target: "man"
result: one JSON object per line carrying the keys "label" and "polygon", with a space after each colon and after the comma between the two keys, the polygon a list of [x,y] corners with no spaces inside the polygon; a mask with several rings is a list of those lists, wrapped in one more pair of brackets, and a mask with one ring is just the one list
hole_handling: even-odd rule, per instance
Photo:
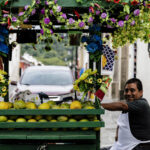
{"label": "man", "polygon": [[117,124],[118,124],[116,137],[116,141],[112,147],[111,146],[110,150],[150,150],[150,107],[146,99],[142,98],[143,94],[143,88],[142,84],[140,80],[136,78],[132,78],[127,81],[125,85],[124,91],[124,95],[126,102],[120,101],[121,102],[103,103],[100,105],[105,109],[112,111],[122,111],[122,113],[119,117]]}

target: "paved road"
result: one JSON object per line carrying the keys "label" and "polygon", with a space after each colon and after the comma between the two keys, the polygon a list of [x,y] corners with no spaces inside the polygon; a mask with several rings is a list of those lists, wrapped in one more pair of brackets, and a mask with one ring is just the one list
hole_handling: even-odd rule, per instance
{"label": "paved road", "polygon": [[[119,116],[120,112],[118,111],[115,112],[115,111],[112,112],[105,110],[105,114],[101,116],[105,123],[105,127],[101,128],[101,147],[105,147],[110,146],[114,143],[115,139],[116,130],[117,124],[117,120]],[[112,100],[107,100],[109,99],[105,100],[104,98],[103,102],[112,102]]]}

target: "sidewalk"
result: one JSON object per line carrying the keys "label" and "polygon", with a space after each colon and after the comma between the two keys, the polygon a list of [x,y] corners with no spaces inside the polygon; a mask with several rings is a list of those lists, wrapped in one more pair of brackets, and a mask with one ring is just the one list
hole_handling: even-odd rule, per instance
{"label": "sidewalk", "polygon": [[[105,123],[105,127],[102,127],[101,130],[101,136],[100,134],[101,138],[101,147],[105,147],[110,146],[114,143],[115,139],[116,130],[117,124],[117,120],[119,116],[119,114],[122,112],[118,111],[109,111],[105,110],[105,114],[103,115],[101,115],[101,117],[104,121]],[[106,98],[102,101],[105,102],[107,103],[108,102],[118,101],[116,100],[111,100]]]}

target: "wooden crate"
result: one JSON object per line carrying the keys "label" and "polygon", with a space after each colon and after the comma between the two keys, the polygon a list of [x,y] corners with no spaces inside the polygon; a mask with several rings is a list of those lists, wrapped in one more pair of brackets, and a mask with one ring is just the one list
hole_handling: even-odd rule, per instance
{"label": "wooden crate", "polygon": [[[65,149],[69,150],[70,149],[75,150],[73,149],[86,150],[87,148],[90,150],[99,150],[100,144],[100,139],[99,135],[100,135],[99,131],[94,131],[93,128],[96,127],[102,127],[104,126],[104,122],[100,121],[96,122],[92,121],[87,121],[89,122],[0,122],[0,145],[3,150],[10,150],[14,149],[16,150],[21,148],[24,150],[26,149],[31,150],[37,150],[39,146],[44,146],[45,142],[47,145],[47,149],[49,150],[53,149],[54,150],[61,150]],[[0,115],[18,115],[16,116],[25,115],[79,115],[97,115],[99,116],[104,113],[104,110],[100,109],[90,109],[72,110],[68,109],[60,110],[62,109],[56,110],[50,110],[52,109],[46,110],[27,110],[23,109],[25,110],[0,110]],[[90,129],[91,130],[84,131],[80,130],[81,127],[89,127]],[[58,130],[56,131],[52,131],[51,128],[58,128]],[[73,129],[76,128],[76,130]]]}

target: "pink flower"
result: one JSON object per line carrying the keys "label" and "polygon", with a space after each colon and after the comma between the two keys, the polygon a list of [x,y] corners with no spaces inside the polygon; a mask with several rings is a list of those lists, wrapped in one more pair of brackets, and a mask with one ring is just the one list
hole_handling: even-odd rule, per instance
{"label": "pink flower", "polygon": [[92,18],[94,17],[90,17],[88,20],[89,23],[92,23],[94,19]]}
{"label": "pink flower", "polygon": [[16,22],[17,20],[17,18],[16,17],[12,17],[12,22]]}
{"label": "pink flower", "polygon": [[20,16],[24,15],[24,12],[21,12],[17,15]]}
{"label": "pink flower", "polygon": [[64,12],[61,16],[65,19],[67,19],[67,17],[65,13]]}
{"label": "pink flower", "polygon": [[118,23],[118,26],[123,27],[124,25],[124,21],[120,20]]}
{"label": "pink flower", "polygon": [[73,18],[69,18],[69,24],[73,24],[75,21]]}
{"label": "pink flower", "polygon": [[96,12],[96,15],[99,15],[100,13],[100,11],[98,9]]}
{"label": "pink flower", "polygon": [[107,16],[107,14],[106,13],[102,13],[101,16],[101,18],[105,19]]}
{"label": "pink flower", "polygon": [[131,26],[135,25],[135,21],[134,19],[131,23]]}
{"label": "pink flower", "polygon": [[78,24],[80,28],[84,27],[85,23],[81,21],[82,22],[78,22],[80,23]]}
{"label": "pink flower", "polygon": [[133,12],[135,16],[139,16],[140,12],[140,10],[139,9],[135,9],[137,10],[133,10],[135,11]]}

